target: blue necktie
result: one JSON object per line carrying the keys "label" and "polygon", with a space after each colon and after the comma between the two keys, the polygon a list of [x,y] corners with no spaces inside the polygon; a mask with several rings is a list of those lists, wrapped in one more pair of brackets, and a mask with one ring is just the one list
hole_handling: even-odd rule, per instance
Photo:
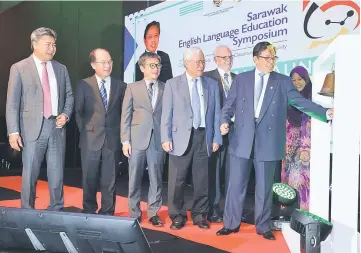
{"label": "blue necktie", "polygon": [[229,74],[227,72],[226,74],[225,72],[224,77],[225,82],[223,86],[225,94],[226,99],[228,95],[228,94],[230,90],[229,85],[230,87],[229,83],[229,79],[228,81]]}
{"label": "blue necktie", "polygon": [[101,82],[100,93],[103,104],[105,108],[106,111],[107,109],[107,93],[105,87],[105,85],[104,85],[106,81],[105,80],[101,80]]}
{"label": "blue necktie", "polygon": [[199,81],[195,78],[193,79],[192,80],[193,85],[192,92],[192,101],[193,119],[193,127],[196,129],[200,126],[201,122],[200,102],[200,99],[197,86],[197,81]]}
{"label": "blue necktie", "polygon": [[260,81],[255,83],[254,98],[254,112],[256,113],[257,108],[262,91],[264,83],[264,77],[265,73],[259,73],[260,79]]}

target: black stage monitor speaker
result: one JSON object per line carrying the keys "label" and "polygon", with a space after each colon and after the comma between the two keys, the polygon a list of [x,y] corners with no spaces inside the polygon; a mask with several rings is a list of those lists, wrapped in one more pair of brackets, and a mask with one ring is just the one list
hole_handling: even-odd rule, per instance
{"label": "black stage monitor speaker", "polygon": [[77,253],[152,253],[151,249],[147,240],[138,222],[132,218],[75,213],[57,212],[41,210],[21,209],[0,207],[0,249],[5,250],[16,250],[23,249],[52,252]]}

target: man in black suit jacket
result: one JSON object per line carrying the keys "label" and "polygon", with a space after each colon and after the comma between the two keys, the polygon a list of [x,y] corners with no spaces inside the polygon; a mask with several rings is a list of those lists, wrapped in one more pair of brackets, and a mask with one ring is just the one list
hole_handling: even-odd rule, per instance
{"label": "man in black suit jacket", "polygon": [[[223,144],[218,151],[213,153],[209,162],[209,208],[208,219],[209,221],[218,223],[223,221],[219,205],[221,194],[220,187],[221,189],[221,175],[223,171],[225,174],[225,181],[227,186],[227,174],[229,163],[228,149],[229,137],[228,135],[223,135]],[[217,46],[214,53],[214,60],[217,65],[216,69],[211,71],[205,72],[204,75],[212,78],[218,81],[220,97],[220,103],[222,107],[230,89],[235,74],[230,72],[233,62],[233,58],[231,50],[225,46]],[[231,135],[230,131],[229,135]]]}
{"label": "man in black suit jacket", "polygon": [[120,160],[120,132],[121,110],[126,84],[120,81],[115,80],[111,76],[113,62],[108,51],[104,49],[94,49],[89,56],[90,62],[92,67],[95,71],[95,75],[82,80],[78,83],[76,91],[75,104],[76,119],[80,134],[81,159],[83,178],[82,182],[83,186],[83,212],[88,213],[95,213],[98,208],[96,197],[98,182],[100,179],[100,190],[102,196],[100,214],[114,215],[116,194],[115,189],[115,183],[117,172],[117,166]]}
{"label": "man in black suit jacket", "polygon": [[[172,78],[173,78],[172,69],[170,59],[168,54],[162,51],[158,50],[157,50],[159,42],[160,30],[160,23],[156,21],[153,21],[146,26],[144,34],[144,42],[146,49],[146,51],[158,54],[160,56],[161,60],[162,67],[161,70],[158,80],[162,81],[162,82],[166,83],[166,81]],[[138,64],[136,64],[135,67],[135,81],[139,81],[143,79],[144,78],[143,71],[142,73]]]}

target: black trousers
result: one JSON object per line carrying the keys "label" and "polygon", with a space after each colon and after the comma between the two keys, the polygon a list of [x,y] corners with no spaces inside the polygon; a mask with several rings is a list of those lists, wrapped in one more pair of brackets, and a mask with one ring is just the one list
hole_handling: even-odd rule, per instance
{"label": "black trousers", "polygon": [[192,219],[195,223],[205,218],[208,211],[208,157],[206,141],[206,133],[204,129],[198,130],[193,129],[186,152],[181,156],[169,155],[169,167],[168,190],[168,211],[169,215],[172,220],[181,215],[185,219],[187,218],[186,211],[186,207],[184,199],[184,190],[188,172],[188,168],[190,165],[192,169],[193,191],[194,189],[193,198],[193,202],[191,210]]}
{"label": "black trousers", "polygon": [[114,151],[109,149],[106,140],[101,150],[95,151],[89,150],[89,148],[83,147],[81,149],[82,173],[83,197],[83,211],[86,213],[95,213],[98,208],[96,197],[97,191],[99,186],[102,198],[101,199],[101,209],[99,210],[99,214],[110,215],[114,215],[116,195],[115,183],[118,172],[118,167],[120,156],[120,150]]}

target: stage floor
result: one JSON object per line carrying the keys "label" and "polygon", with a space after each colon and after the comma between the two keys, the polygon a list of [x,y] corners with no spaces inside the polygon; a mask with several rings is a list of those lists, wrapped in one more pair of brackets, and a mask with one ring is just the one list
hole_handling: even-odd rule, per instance
{"label": "stage floor", "polygon": [[[229,252],[236,253],[240,252],[249,253],[290,253],[281,232],[275,232],[276,240],[272,241],[265,240],[261,236],[256,234],[254,225],[243,223],[239,233],[234,234],[224,237],[216,236],[216,231],[222,228],[222,224],[212,224],[210,230],[202,230],[192,224],[191,218],[189,219],[185,227],[177,232],[169,229],[171,222],[167,214],[167,184],[164,184],[163,191],[163,206],[158,214],[166,225],[162,228],[156,228],[149,224],[146,218],[146,204],[148,183],[145,177],[143,181],[142,198],[141,206],[144,211],[141,225],[154,253],[179,253],[183,252],[192,253],[216,253]],[[77,170],[66,170],[64,180],[65,185],[64,189],[65,211],[70,212],[80,212],[82,207],[81,171]],[[0,176],[0,206],[13,207],[20,207],[21,176]],[[128,184],[127,174],[117,178],[117,198],[115,215],[120,216],[129,216],[127,200]],[[49,202],[48,188],[45,175],[41,175],[37,187],[36,209],[46,209]],[[185,194],[189,205],[191,201],[192,187],[187,187]],[[98,193],[98,203],[100,203],[100,193]]]}

